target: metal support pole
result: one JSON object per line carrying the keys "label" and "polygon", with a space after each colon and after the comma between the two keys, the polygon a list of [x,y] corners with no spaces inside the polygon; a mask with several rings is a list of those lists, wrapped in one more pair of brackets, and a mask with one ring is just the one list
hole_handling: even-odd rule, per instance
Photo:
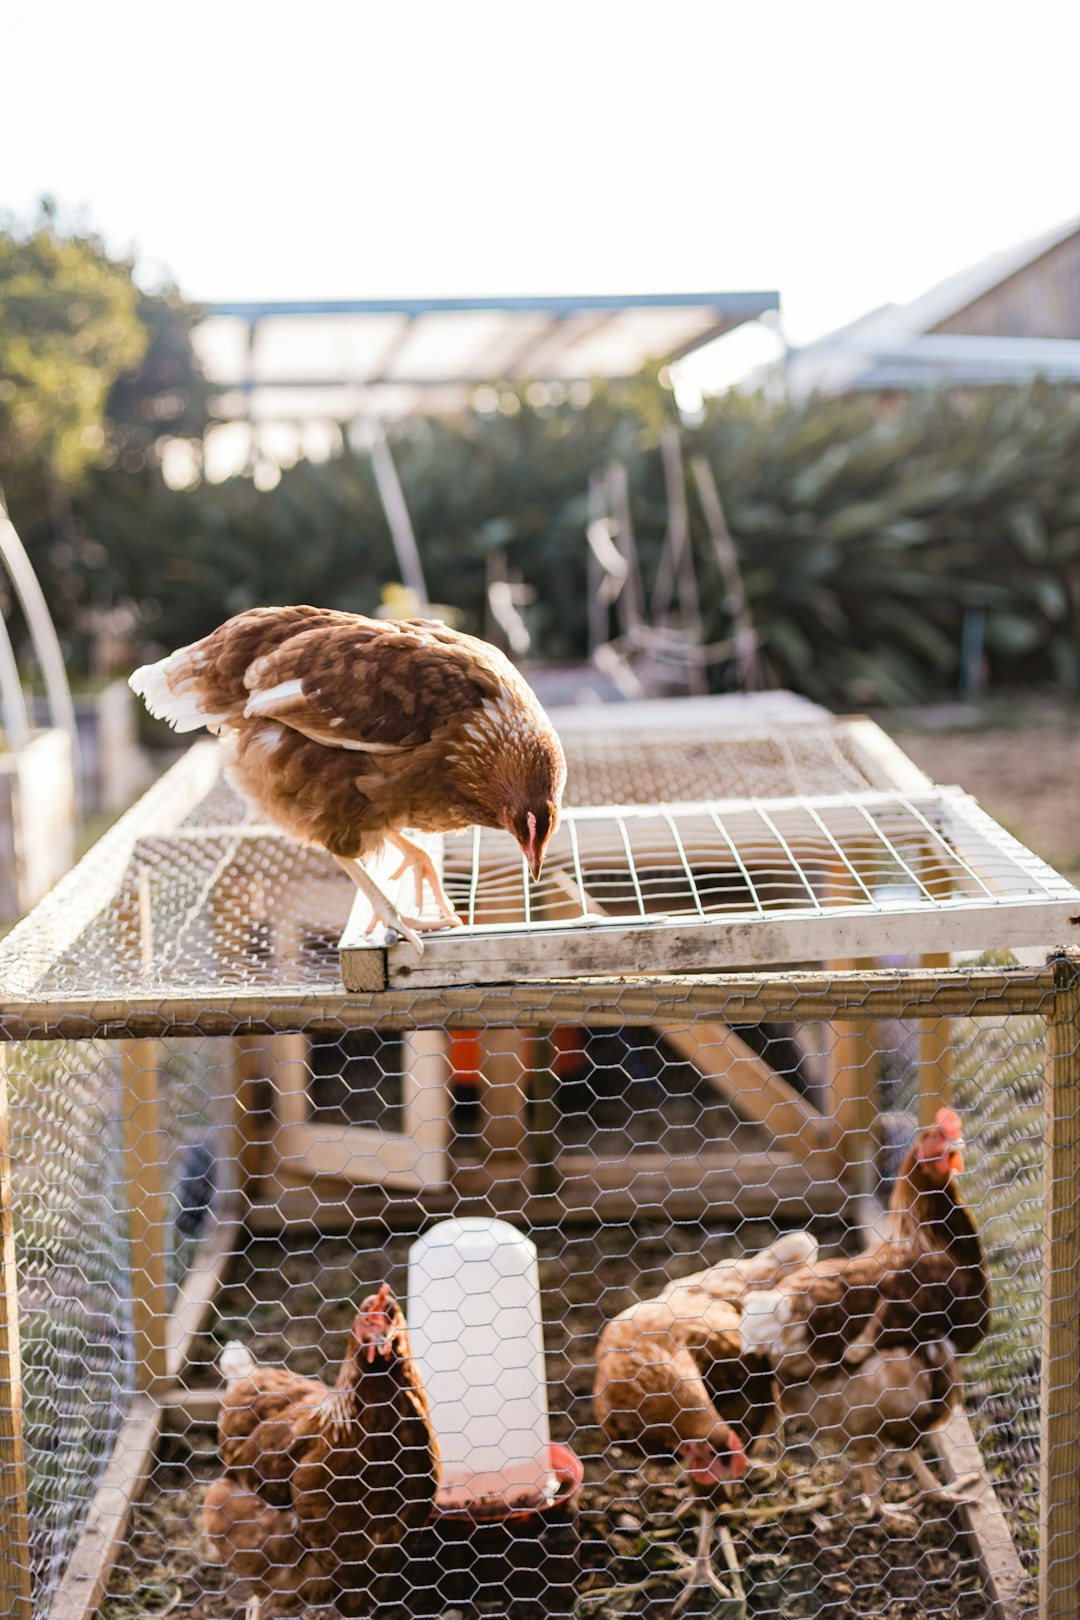
{"label": "metal support pole", "polygon": [[1069,954],[1055,962],[1058,986],[1047,1024],[1042,1350],[1041,1363],[1040,1537],[1039,1620],[1075,1620],[1080,1589],[1080,958]]}

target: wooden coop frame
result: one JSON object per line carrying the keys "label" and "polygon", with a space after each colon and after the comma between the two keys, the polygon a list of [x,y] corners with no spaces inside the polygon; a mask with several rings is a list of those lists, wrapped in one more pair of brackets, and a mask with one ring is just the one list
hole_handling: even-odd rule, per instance
{"label": "wooden coop frame", "polygon": [[[472,913],[464,933],[430,943],[420,970],[404,948],[367,942],[363,914],[318,856],[289,846],[289,881],[304,887],[324,941],[348,920],[340,957],[345,984],[296,973],[307,914],[288,913],[254,982],[235,976],[236,938],[267,915],[266,875],[288,841],[264,828],[214,814],[221,762],[215,745],[199,745],[118,825],[5,945],[0,963],[0,1042],[96,1039],[120,1042],[125,1093],[125,1173],[131,1192],[137,1391],[48,1620],[88,1620],[100,1598],[162,1428],[206,1419],[216,1397],[184,1389],[183,1373],[242,1231],[263,1233],[299,1225],[346,1228],[359,1217],[414,1220],[417,1208],[495,1211],[535,1223],[619,1220],[659,1202],[673,1216],[831,1212],[865,1195],[869,1158],[871,1025],[898,1016],[922,1023],[921,1113],[928,1118],[949,1095],[947,1020],[1039,1013],[1047,1018],[1046,1255],[1043,1348],[1040,1617],[1071,1620],[1080,1583],[1080,1271],[1080,1211],[1073,1193],[1080,1163],[1080,958],[1065,951],[1036,968],[953,968],[955,939],[1032,946],[1072,937],[1080,896],[954,791],[939,790],[882,748],[883,776],[854,795],[793,795],[764,805],[767,817],[816,814],[831,853],[820,894],[798,906],[784,890],[779,906],[707,904],[697,891],[690,915],[642,901],[629,923],[591,893],[586,860],[558,878],[535,919],[519,873],[502,854],[484,867],[484,838],[442,853],[448,879],[468,860],[467,889],[492,894],[493,922]],[[610,1168],[555,1150],[549,1099],[541,1098],[532,1159],[525,1159],[521,1043],[576,1024],[676,1031],[683,1057],[781,1144],[760,1155],[722,1155],[680,1178],[679,1161],[652,1153]],[[157,1043],[164,1037],[228,1040],[235,1077],[235,1157],[241,1182],[233,1205],[208,1233],[171,1309],[165,1294]],[[11,1174],[0,1085],[0,1392],[0,1599],[19,1620],[30,1614]],[[357,1030],[405,1033],[405,1128],[399,1137],[310,1123],[305,1040]],[[1018,1620],[1023,1571],[966,1418],[958,1413],[940,1439],[945,1475],[979,1471],[977,1498],[963,1511],[996,1620]],[[154,879],[181,846],[204,861],[186,915],[204,917],[219,954],[217,978],[163,993]],[[915,903],[874,897],[870,833],[851,856],[827,828],[837,810],[871,823],[879,812],[915,818],[925,847]],[[781,1020],[833,1027],[826,1110],[820,1112],[744,1044],[733,1026]],[[489,1169],[455,1171],[448,1159],[449,1037],[485,1029],[483,1119]],[[65,989],[57,971],[77,942],[97,929],[124,941],[137,966],[115,994]],[[580,851],[599,835],[601,854],[647,811],[586,806],[567,818],[565,837]],[[653,970],[615,973],[610,955],[586,976],[566,941],[620,941]],[[682,878],[693,878],[696,847],[679,826],[700,830],[702,802],[666,811]],[[766,953],[788,936],[786,971],[745,973],[758,959],[746,930],[770,928]],[[724,817],[761,814],[762,804],[710,803],[712,830],[730,841]],[[866,962],[901,948],[923,956],[922,966],[882,969]],[[805,858],[784,833],[795,866]]]}

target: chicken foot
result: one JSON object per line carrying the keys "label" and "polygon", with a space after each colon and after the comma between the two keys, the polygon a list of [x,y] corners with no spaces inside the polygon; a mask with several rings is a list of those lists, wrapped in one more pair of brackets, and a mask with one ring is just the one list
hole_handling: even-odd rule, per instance
{"label": "chicken foot", "polygon": [[938,1480],[921,1456],[914,1451],[905,1453],[905,1461],[920,1488],[920,1492],[917,1501],[937,1502],[950,1506],[962,1505],[974,1499],[966,1493],[970,1487],[978,1483],[980,1477],[978,1473],[973,1473],[957,1478],[947,1486]]}
{"label": "chicken foot", "polygon": [[402,865],[391,875],[395,880],[401,877],[407,870],[411,870],[414,879],[417,911],[422,910],[425,884],[430,889],[436,904],[448,926],[462,926],[462,921],[446,894],[437,867],[429,854],[420,846],[400,833],[390,832],[386,838],[403,857]]}
{"label": "chicken foot", "polygon": [[702,1504],[700,1511],[698,1542],[694,1557],[685,1577],[686,1583],[684,1589],[672,1606],[672,1615],[680,1613],[690,1602],[694,1591],[708,1585],[718,1596],[730,1597],[729,1591],[720,1580],[712,1564],[711,1552],[716,1515],[716,1509],[708,1504]]}
{"label": "chicken foot", "polygon": [[371,906],[373,917],[368,932],[379,922],[399,935],[411,945],[419,958],[424,953],[420,932],[441,930],[448,925],[443,916],[436,918],[404,917],[359,860],[335,855],[334,859],[347,873]]}
{"label": "chicken foot", "polygon": [[245,1620],[261,1620],[262,1608],[262,1604],[261,1597],[257,1594],[253,1594],[248,1601],[245,1610]]}

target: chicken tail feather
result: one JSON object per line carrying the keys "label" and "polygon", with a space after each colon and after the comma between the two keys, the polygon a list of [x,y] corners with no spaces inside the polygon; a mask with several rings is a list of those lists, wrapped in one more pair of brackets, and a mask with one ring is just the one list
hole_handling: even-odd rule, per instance
{"label": "chicken tail feather", "polygon": [[129,685],[134,692],[143,698],[151,715],[164,720],[180,733],[222,723],[228,715],[208,711],[202,706],[197,663],[198,655],[193,648],[185,647],[154,663],[142,666],[129,677]]}
{"label": "chicken tail feather", "polygon": [[220,1373],[227,1384],[233,1384],[250,1375],[256,1366],[256,1362],[245,1345],[236,1340],[231,1340],[225,1346],[218,1363]]}

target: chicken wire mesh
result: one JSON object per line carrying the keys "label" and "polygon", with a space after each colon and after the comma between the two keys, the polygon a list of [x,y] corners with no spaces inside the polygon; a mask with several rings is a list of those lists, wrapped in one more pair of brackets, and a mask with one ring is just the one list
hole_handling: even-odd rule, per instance
{"label": "chicken wire mesh", "polygon": [[[244,811],[210,772],[182,800],[151,797],[0,950],[10,1132],[20,1363],[8,1322],[0,1334],[9,1418],[21,1365],[23,1446],[0,1414],[4,1598],[10,1614],[119,1620],[172,1611],[230,1620],[257,1598],[272,1613],[329,1605],[345,1614],[547,1617],[670,1613],[686,1590],[688,1611],[736,1616],[980,1617],[1041,1612],[1071,1616],[1075,1359],[1069,1121],[1061,1100],[1077,1080],[1074,969],[928,966],[845,972],[806,966],[775,975],[584,979],[344,993],[335,944],[350,907],[349,885],[309,852],[247,829]],[[489,1277],[472,1249],[478,1225],[457,1234],[458,1328],[431,1303],[447,1276],[423,1267],[414,1244],[451,1223],[495,1220],[535,1246],[538,1286],[534,1315],[529,1250],[504,1237]],[[935,1163],[971,1212],[971,1232],[940,1207],[886,1218],[881,1211]],[[925,1138],[943,1107],[962,1121],[964,1166],[957,1183],[952,1116]],[[422,1340],[406,1358],[396,1308]],[[1060,1083],[1045,1117],[1047,1056]],[[840,1294],[840,1318],[805,1325]],[[431,1462],[433,1434],[445,1459],[438,1492]]]}

